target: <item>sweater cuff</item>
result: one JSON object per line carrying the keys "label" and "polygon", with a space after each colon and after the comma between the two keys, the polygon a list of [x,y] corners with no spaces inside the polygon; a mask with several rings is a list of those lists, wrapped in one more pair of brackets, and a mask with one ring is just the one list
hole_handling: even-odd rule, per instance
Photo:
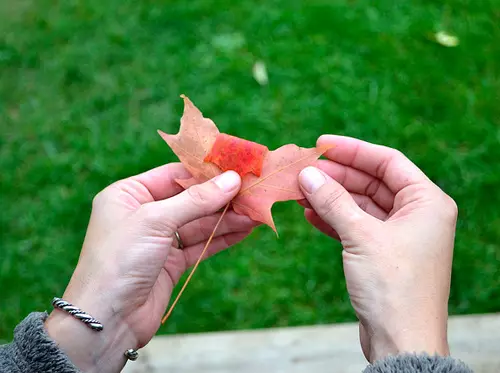
{"label": "sweater cuff", "polygon": [[425,354],[418,355],[416,354],[403,354],[405,355],[391,356],[377,361],[373,364],[368,366],[363,373],[417,373],[430,372],[463,373],[474,373],[471,369],[462,362],[451,357],[445,357],[436,355],[432,356]]}
{"label": "sweater cuff", "polygon": [[11,346],[12,358],[21,372],[38,372],[43,373],[47,372],[60,373],[78,373],[80,372],[63,352],[59,349],[57,345],[49,336],[45,328],[44,323],[48,316],[47,312],[33,312],[26,317],[14,330],[14,339]]}

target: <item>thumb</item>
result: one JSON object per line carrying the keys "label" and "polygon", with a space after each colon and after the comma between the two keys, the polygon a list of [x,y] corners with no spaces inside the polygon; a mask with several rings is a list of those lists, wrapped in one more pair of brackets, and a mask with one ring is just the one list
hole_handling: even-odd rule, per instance
{"label": "thumb", "polygon": [[369,218],[367,214],[358,206],[352,197],[343,186],[322,171],[314,167],[306,167],[299,175],[299,184],[305,196],[316,213],[339,234],[341,239],[349,234],[355,225],[359,227],[360,220],[364,220]]}
{"label": "thumb", "polygon": [[[195,185],[175,196],[167,199],[142,206],[149,210],[146,214],[147,219],[156,225],[159,223],[163,224],[170,230],[175,231],[180,227],[192,221],[205,216],[210,215],[218,211],[233,199],[239,191],[241,184],[241,178],[235,171],[228,171],[202,184]],[[148,209],[147,205],[152,205]]]}

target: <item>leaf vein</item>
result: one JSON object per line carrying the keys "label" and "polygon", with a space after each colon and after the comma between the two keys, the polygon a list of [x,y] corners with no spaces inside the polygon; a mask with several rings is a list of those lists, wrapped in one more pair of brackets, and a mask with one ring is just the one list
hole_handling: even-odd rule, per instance
{"label": "leaf vein", "polygon": [[[217,175],[217,174],[214,170],[214,165],[210,163],[205,162],[195,155],[189,152],[182,147],[179,143],[179,141],[177,141],[178,149],[184,153],[184,154],[189,156],[193,158],[200,163],[200,167],[197,168],[199,169],[201,174],[209,179]],[[205,164],[210,167],[211,173],[213,175],[208,175],[203,171],[201,166]]]}
{"label": "leaf vein", "polygon": [[262,213],[247,205],[240,203],[239,203],[234,200],[231,202],[235,205],[241,206],[250,210],[251,210],[262,217],[265,216]]}
{"label": "leaf vein", "polygon": [[[276,174],[281,172],[288,168],[293,166],[299,163],[308,158],[314,156],[310,154],[309,154],[289,164],[278,169],[266,176],[261,178],[254,183],[244,189],[244,190],[240,191],[240,195],[245,193],[249,190],[260,184],[264,181],[272,176],[276,175]],[[316,156],[316,154],[313,155]]]}

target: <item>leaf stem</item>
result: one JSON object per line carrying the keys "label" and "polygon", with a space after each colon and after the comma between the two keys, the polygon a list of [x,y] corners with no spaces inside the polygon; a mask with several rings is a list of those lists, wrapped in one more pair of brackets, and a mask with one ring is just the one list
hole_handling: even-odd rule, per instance
{"label": "leaf stem", "polygon": [[174,301],[166,314],[163,318],[161,322],[163,325],[167,319],[168,319],[177,303],[185,289],[187,285],[190,281],[194,273],[199,265],[207,250],[213,238],[216,231],[224,216],[228,209],[230,201],[225,207],[219,219],[212,232],[205,245],[205,246],[200,255],[191,272],[185,282]]}

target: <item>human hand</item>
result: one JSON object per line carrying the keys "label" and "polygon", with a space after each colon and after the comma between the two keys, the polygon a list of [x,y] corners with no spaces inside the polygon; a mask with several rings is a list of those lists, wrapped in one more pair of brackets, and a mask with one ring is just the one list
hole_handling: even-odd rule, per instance
{"label": "human hand", "polygon": [[[54,310],[46,322],[47,331],[80,370],[87,372],[119,372],[126,361],[123,354],[127,349],[141,347],[147,344],[159,328],[161,319],[168,305],[173,288],[185,270],[195,263],[220,216],[219,210],[231,200],[239,190],[242,181],[237,173],[229,171],[203,184],[194,186],[183,192],[175,180],[191,176],[180,163],[172,163],[114,183],[99,193],[94,199],[90,221],[78,264],[62,298],[72,303],[102,322],[104,329],[100,332],[92,331],[79,321],[59,310]],[[210,256],[244,239],[257,224],[247,217],[228,211],[219,226],[206,254]],[[185,249],[177,249],[176,231],[180,234]]]}
{"label": "human hand", "polygon": [[325,135],[318,139],[317,146],[334,145],[325,155],[329,160],[319,160],[318,169],[312,167],[304,169],[298,178],[307,200],[305,214],[306,219],[319,230],[341,241],[343,248],[343,261],[347,287],[353,307],[360,321],[360,340],[365,357],[371,362],[387,356],[405,352],[422,352],[445,355],[449,353],[447,338],[447,313],[457,209],[455,202],[426,177],[413,163],[397,150],[341,136]]}

